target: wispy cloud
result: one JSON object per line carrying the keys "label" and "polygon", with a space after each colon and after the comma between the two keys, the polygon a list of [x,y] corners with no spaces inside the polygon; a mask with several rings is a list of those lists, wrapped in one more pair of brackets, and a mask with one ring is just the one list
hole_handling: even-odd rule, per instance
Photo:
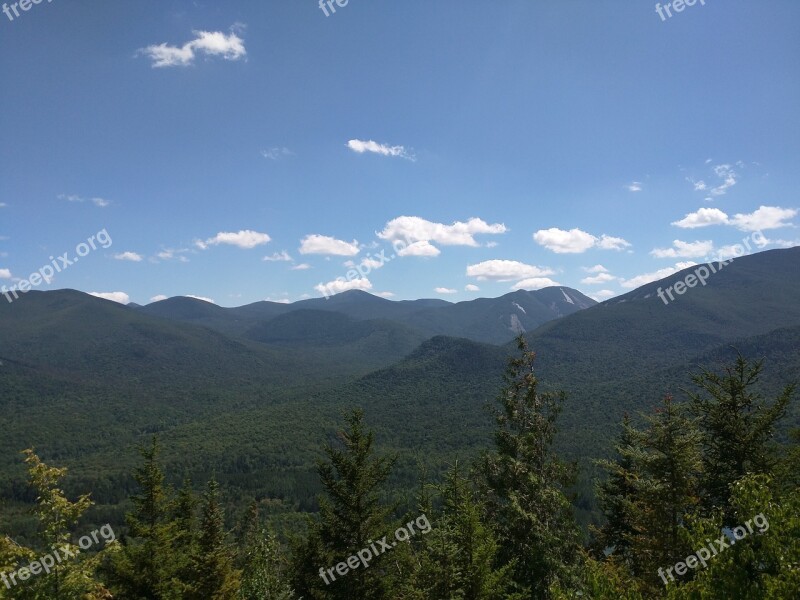
{"label": "wispy cloud", "polygon": [[642,191],[643,187],[642,188],[642,183],[637,181],[634,181],[624,187],[631,192],[638,192]]}
{"label": "wispy cloud", "polygon": [[698,263],[690,262],[679,262],[673,267],[664,268],[657,271],[639,275],[621,282],[622,287],[629,289],[637,288],[648,283],[662,279],[682,270],[696,265]]}
{"label": "wispy cloud", "polygon": [[274,253],[273,255],[263,257],[263,261],[274,262],[292,262],[293,260],[292,258],[285,249],[284,251]]}
{"label": "wispy cloud", "polygon": [[401,157],[412,161],[416,160],[414,154],[401,145],[392,146],[387,144],[378,143],[371,140],[366,140],[352,139],[347,142],[347,147],[351,150],[359,154],[368,153],[372,153],[390,157]]}
{"label": "wispy cloud", "polygon": [[74,203],[79,203],[90,202],[96,206],[102,208],[106,207],[110,205],[110,201],[100,197],[87,198],[76,195],[59,194],[58,199],[63,200]]}
{"label": "wispy cloud", "polygon": [[139,53],[144,55],[151,59],[153,68],[176,67],[184,67],[192,65],[198,55],[214,56],[233,61],[245,58],[247,54],[243,40],[233,31],[228,34],[221,32],[193,31],[195,38],[180,46],[172,46],[165,43],[148,46],[139,50]]}
{"label": "wispy cloud", "polygon": [[271,160],[277,160],[283,157],[291,156],[295,154],[289,149],[285,147],[273,147],[273,148],[261,150],[261,155],[265,158]]}
{"label": "wispy cloud", "polygon": [[200,296],[188,294],[185,297],[194,299],[213,304],[216,304],[215,300],[207,297]]}

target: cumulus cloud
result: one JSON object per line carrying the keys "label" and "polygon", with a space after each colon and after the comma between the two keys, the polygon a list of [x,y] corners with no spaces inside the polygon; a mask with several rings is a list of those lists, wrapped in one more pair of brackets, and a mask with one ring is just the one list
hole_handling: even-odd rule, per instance
{"label": "cumulus cloud", "polygon": [[198,300],[212,304],[216,304],[215,300],[212,299],[207,297],[200,296],[188,294],[184,297],[195,299]]}
{"label": "cumulus cloud", "polygon": [[268,234],[249,230],[242,230],[238,232],[220,232],[215,236],[204,241],[199,240],[195,243],[199,248],[204,249],[211,245],[232,245],[244,249],[251,249],[264,244],[266,244],[272,240]]}
{"label": "cumulus cloud", "polygon": [[383,144],[370,140],[350,139],[346,146],[351,150],[359,154],[368,153],[372,153],[392,157],[402,157],[414,161],[416,157],[403,146],[399,145],[395,146],[391,146],[387,144]]}
{"label": "cumulus cloud", "polygon": [[608,269],[602,265],[599,264],[592,267],[584,267],[582,268],[585,272],[590,273],[607,273]]}
{"label": "cumulus cloud", "polygon": [[687,214],[682,220],[671,223],[680,228],[695,228],[713,225],[731,225],[743,231],[755,231],[773,229],[793,226],[789,220],[798,215],[798,209],[787,209],[775,206],[762,206],[752,213],[746,214],[739,213],[731,217],[719,209],[713,208],[702,208],[695,212]]}
{"label": "cumulus cloud", "polygon": [[11,279],[12,275],[10,270],[6,268],[2,268],[1,270],[0,268],[0,279]]}
{"label": "cumulus cloud", "polygon": [[593,277],[588,277],[581,280],[582,284],[590,285],[594,285],[606,283],[617,280],[618,278],[608,273],[604,272],[597,275]]}
{"label": "cumulus cloud", "polygon": [[463,246],[478,247],[479,245],[474,236],[481,234],[494,235],[505,233],[507,229],[505,225],[500,223],[490,224],[479,218],[470,218],[465,222],[457,221],[449,225],[430,221],[416,216],[402,216],[387,222],[382,232],[376,233],[379,238],[389,241],[400,241],[410,245],[398,253],[401,256],[437,256],[440,252],[432,243],[436,243],[448,246]]}
{"label": "cumulus cloud", "polygon": [[285,250],[278,253],[273,253],[272,255],[263,257],[262,261],[275,262],[290,262],[293,260],[291,256]]}
{"label": "cumulus cloud", "polygon": [[722,211],[716,208],[701,208],[693,213],[689,213],[682,219],[671,224],[674,226],[690,229],[704,227],[713,225],[728,224],[728,215]]}
{"label": "cumulus cloud", "polygon": [[709,240],[692,242],[686,242],[679,240],[674,240],[672,248],[655,248],[649,253],[657,258],[697,258],[706,256],[713,251],[714,246],[713,242]]}
{"label": "cumulus cloud", "polygon": [[171,46],[165,43],[153,45],[140,49],[140,53],[151,59],[153,68],[176,67],[183,67],[190,66],[198,55],[214,56],[233,61],[247,57],[243,39],[233,32],[227,35],[222,32],[193,31],[195,38],[181,46]]}
{"label": "cumulus cloud", "polygon": [[609,236],[604,234],[598,237],[576,228],[567,231],[557,228],[551,228],[546,230],[540,230],[533,234],[534,241],[540,245],[556,253],[582,253],[594,247],[611,250],[620,250],[632,244],[621,238]]}
{"label": "cumulus cloud", "polygon": [[499,260],[495,259],[481,262],[467,267],[466,272],[467,276],[476,278],[480,280],[509,281],[531,278],[543,277],[554,274],[553,270],[546,267],[539,267],[512,260]]}
{"label": "cumulus cloud", "polygon": [[697,263],[689,261],[676,263],[675,267],[669,267],[661,269],[657,271],[636,276],[630,279],[621,281],[622,287],[630,289],[639,287],[648,283],[662,279],[671,275],[679,271],[696,265]]}
{"label": "cumulus cloud", "polygon": [[95,297],[107,300],[125,305],[130,302],[130,298],[128,294],[124,292],[89,292],[90,295]]}
{"label": "cumulus cloud", "polygon": [[441,294],[445,295],[452,294],[456,294],[458,290],[442,287],[436,287],[434,290],[437,294]]}
{"label": "cumulus cloud", "polygon": [[476,292],[480,291],[480,289],[477,285],[471,284],[467,284],[465,287],[465,291],[472,292]]}
{"label": "cumulus cloud", "polygon": [[357,240],[350,242],[336,239],[332,237],[315,234],[311,234],[302,239],[299,251],[302,254],[315,254],[341,256],[354,256],[358,254],[360,250]]}
{"label": "cumulus cloud", "polygon": [[611,290],[605,289],[590,295],[590,297],[599,302],[601,302],[609,298],[613,297],[617,295],[617,293]]}
{"label": "cumulus cloud", "polygon": [[789,220],[794,218],[798,214],[798,210],[794,209],[785,209],[780,207],[760,206],[757,210],[749,214],[736,214],[731,220],[731,224],[743,231],[756,231],[781,228],[792,226]]}
{"label": "cumulus cloud", "polygon": [[150,302],[157,302],[162,301],[167,299],[169,298],[165,295],[160,294],[150,298]]}
{"label": "cumulus cloud", "polygon": [[320,293],[327,296],[351,290],[358,290],[367,291],[372,289],[372,285],[368,278],[358,278],[350,280],[341,277],[324,284],[320,283],[313,288]]}
{"label": "cumulus cloud", "polygon": [[561,284],[549,278],[543,277],[536,277],[532,278],[528,278],[518,282],[511,287],[512,290],[524,290],[533,291],[549,287],[562,285]]}
{"label": "cumulus cloud", "polygon": [[433,257],[438,256],[442,252],[437,248],[427,241],[417,241],[405,247],[400,248],[397,253],[400,257],[414,256]]}
{"label": "cumulus cloud", "polygon": [[391,298],[395,296],[396,294],[392,292],[388,291],[383,291],[385,292],[380,292],[376,294],[377,296],[385,298]]}
{"label": "cumulus cloud", "polygon": [[122,253],[114,255],[114,259],[118,260],[136,262],[141,262],[144,258],[139,254],[131,251],[127,251]]}

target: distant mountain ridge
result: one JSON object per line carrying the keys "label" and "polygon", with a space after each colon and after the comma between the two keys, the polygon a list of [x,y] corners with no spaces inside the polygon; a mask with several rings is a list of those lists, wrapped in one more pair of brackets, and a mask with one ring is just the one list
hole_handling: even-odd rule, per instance
{"label": "distant mountain ridge", "polygon": [[508,341],[520,333],[531,331],[544,323],[596,305],[596,301],[571,288],[560,286],[533,291],[518,290],[497,298],[482,298],[456,303],[435,299],[424,299],[409,301],[391,301],[356,289],[326,298],[312,299],[286,304],[265,301],[234,308],[223,308],[194,298],[177,297],[153,303],[136,309],[148,315],[203,325],[233,335],[242,335],[265,322],[293,312],[310,310],[338,313],[359,321],[380,319],[393,321],[419,331],[424,336],[446,335],[466,338],[481,342],[500,344]]}

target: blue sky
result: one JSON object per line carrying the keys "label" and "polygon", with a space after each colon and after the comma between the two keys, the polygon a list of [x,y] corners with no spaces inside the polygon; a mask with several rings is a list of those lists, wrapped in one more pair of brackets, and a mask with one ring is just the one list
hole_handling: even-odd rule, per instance
{"label": "blue sky", "polygon": [[[36,289],[73,288],[140,303],[162,296],[195,295],[228,307],[265,299],[291,301],[355,287],[396,299],[438,297],[454,301],[560,284],[604,300],[694,262],[733,254],[731,246],[761,230],[764,249],[799,244],[800,72],[800,4],[793,0],[705,0],[663,21],[650,1],[506,1],[352,0],[326,17],[316,0],[229,2],[44,2],[12,18],[0,12],[0,285],[14,286],[103,229],[114,243],[96,248]],[[382,250],[389,261],[374,260]]]}

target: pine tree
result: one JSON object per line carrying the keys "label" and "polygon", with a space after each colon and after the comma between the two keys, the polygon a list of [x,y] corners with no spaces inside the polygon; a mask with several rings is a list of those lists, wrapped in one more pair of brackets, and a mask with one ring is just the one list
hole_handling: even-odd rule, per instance
{"label": "pine tree", "polygon": [[663,583],[656,574],[659,567],[674,564],[676,557],[686,556],[692,549],[688,547],[681,531],[687,515],[693,515],[699,502],[699,477],[701,469],[700,434],[694,421],[685,416],[685,411],[673,402],[672,397],[666,396],[663,401],[663,407],[656,410],[656,415],[647,417],[649,426],[644,433],[644,453],[640,457],[642,475],[638,482],[637,499],[632,519],[637,532],[632,549],[635,555],[634,572],[654,589],[660,588]]}
{"label": "pine tree", "polygon": [[128,600],[181,600],[183,589],[178,570],[183,561],[175,554],[175,545],[178,534],[176,524],[171,518],[169,493],[164,486],[164,475],[159,463],[159,444],[154,436],[150,446],[138,449],[144,462],[135,469],[134,477],[141,491],[130,498],[135,508],[125,516],[129,531],[121,552],[113,557],[110,569],[115,595]]}
{"label": "pine tree", "polygon": [[197,527],[196,518],[197,500],[192,489],[191,481],[186,475],[181,488],[171,506],[171,517],[175,527],[175,537],[173,542],[176,577],[181,585],[182,594],[186,594],[192,587],[194,574],[192,558],[197,554]]}
{"label": "pine tree", "polygon": [[757,383],[763,367],[763,360],[750,363],[739,354],[734,365],[726,367],[722,375],[705,370],[691,378],[699,391],[689,393],[693,413],[699,418],[699,426],[702,432],[704,467],[703,487],[706,513],[718,508],[723,509],[727,525],[732,523],[732,511],[729,500],[731,484],[748,474],[770,474],[776,463],[776,451],[772,444],[775,424],[786,414],[786,409],[795,389],[793,385],[786,386],[781,394],[769,405],[753,388]]}
{"label": "pine tree", "polygon": [[193,590],[186,596],[193,600],[235,600],[238,595],[240,573],[234,567],[233,554],[228,544],[224,521],[224,512],[219,500],[219,485],[213,477],[209,482],[203,498],[202,517],[194,563],[195,579]]}
{"label": "pine tree", "polygon": [[525,339],[521,335],[517,341],[521,356],[510,359],[505,378],[506,384],[498,399],[501,408],[496,413],[495,451],[484,455],[480,464],[482,495],[485,499],[487,516],[496,529],[501,549],[501,565],[515,564],[513,569],[515,582],[529,589],[530,599],[550,598],[550,587],[558,585],[569,590],[578,583],[580,552],[579,533],[565,489],[573,481],[574,469],[561,461],[552,449],[557,419],[564,397],[563,393],[542,393],[538,391],[539,382],[533,371],[535,354],[528,349]]}
{"label": "pine tree", "polygon": [[614,448],[616,455],[615,460],[601,460],[596,463],[608,473],[607,479],[598,485],[596,494],[599,506],[605,518],[605,522],[599,529],[595,530],[598,548],[597,553],[602,556],[607,552],[614,559],[629,568],[633,568],[635,557],[632,547],[636,531],[634,523],[638,487],[641,476],[637,461],[642,455],[643,451],[641,447],[642,435],[632,426],[629,414],[623,416],[622,428]]}
{"label": "pine tree", "polygon": [[[396,459],[384,457],[373,458],[373,433],[365,430],[362,410],[356,410],[346,416],[347,430],[340,433],[340,444],[325,446],[327,461],[318,463],[318,471],[325,493],[319,498],[320,510],[318,519],[310,523],[310,530],[304,546],[298,548],[294,569],[297,579],[296,591],[304,597],[349,600],[375,600],[390,597],[391,579],[386,570],[381,570],[382,556],[375,557],[366,568],[360,566],[343,576],[324,572],[381,538],[391,529],[389,519],[391,508],[382,503],[381,492]],[[323,574],[329,583],[324,583]]]}

